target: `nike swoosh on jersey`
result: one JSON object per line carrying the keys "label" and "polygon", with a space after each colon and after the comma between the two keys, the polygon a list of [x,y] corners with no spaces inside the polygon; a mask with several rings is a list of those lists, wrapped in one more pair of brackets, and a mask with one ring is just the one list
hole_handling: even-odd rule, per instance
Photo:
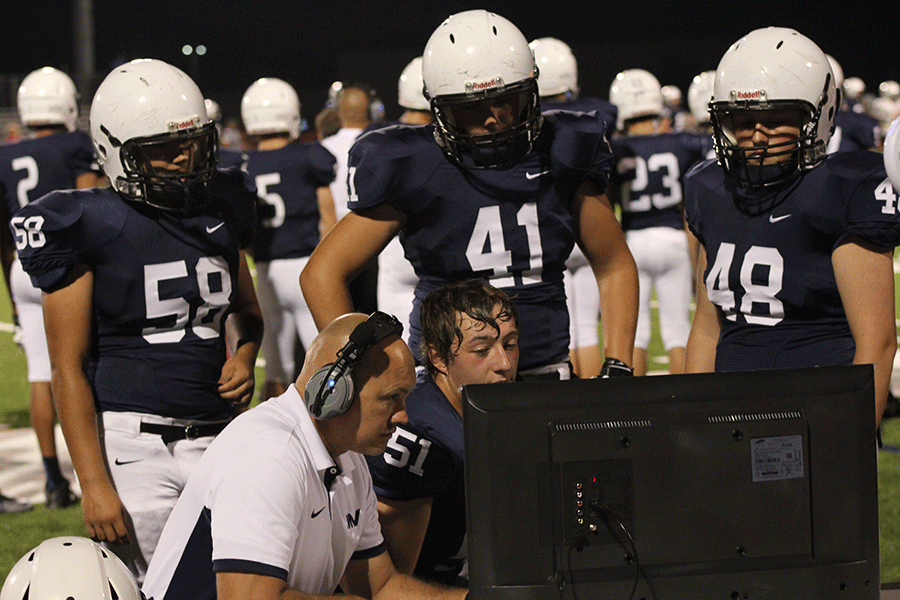
{"label": "nike swoosh on jersey", "polygon": [[214,232],[225,224],[222,222],[214,226],[208,226],[206,227],[206,231],[209,235],[210,234]]}
{"label": "nike swoosh on jersey", "polygon": [[770,215],[769,218],[770,223],[775,223],[782,220],[786,219],[792,216],[792,215],[793,214],[790,213],[776,217],[774,215]]}
{"label": "nike swoosh on jersey", "polygon": [[142,461],[143,459],[139,459],[124,461],[120,459],[116,458],[114,462],[115,465],[120,466],[136,463]]}
{"label": "nike swoosh on jersey", "polygon": [[311,518],[315,518],[325,510],[325,506],[317,511],[313,511],[311,514]]}
{"label": "nike swoosh on jersey", "polygon": [[532,180],[551,173],[550,169],[542,172],[534,173],[525,172],[526,179]]}

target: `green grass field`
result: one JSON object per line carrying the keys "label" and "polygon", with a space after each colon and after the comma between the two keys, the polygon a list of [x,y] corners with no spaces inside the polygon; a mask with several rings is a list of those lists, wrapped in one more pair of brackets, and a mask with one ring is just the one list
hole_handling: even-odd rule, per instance
{"label": "green grass field", "polygon": [[[23,554],[47,538],[63,535],[85,535],[80,510],[77,506],[58,511],[48,511],[42,505],[29,512],[16,514],[0,514],[0,581],[4,580],[10,569]],[[879,455],[879,498],[881,545],[881,582],[900,581],[900,452],[884,451]],[[12,341],[11,331],[4,327],[0,332],[0,393],[0,426],[25,427],[29,425],[28,408],[28,391],[25,370],[25,357]],[[900,418],[886,421],[883,428],[883,441],[887,447],[900,448]],[[655,332],[648,354],[650,371],[665,369],[665,363],[657,359],[665,356],[658,334]],[[5,288],[0,285],[0,325],[11,322],[9,303]],[[262,374],[257,372],[257,382],[262,382]],[[896,295],[900,301],[900,290]]]}

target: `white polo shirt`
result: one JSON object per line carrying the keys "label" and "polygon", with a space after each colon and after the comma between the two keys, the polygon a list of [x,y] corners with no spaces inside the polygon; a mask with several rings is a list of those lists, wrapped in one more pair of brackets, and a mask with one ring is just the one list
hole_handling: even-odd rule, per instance
{"label": "white polo shirt", "polygon": [[247,572],[283,578],[289,587],[308,594],[332,594],[337,586],[350,559],[374,557],[385,550],[378,519],[376,498],[364,457],[350,451],[338,457],[340,471],[328,491],[325,482],[335,465],[317,432],[301,396],[292,384],[286,393],[257,406],[238,417],[214,440],[199,462],[166,525],[146,575],[143,592],[153,600],[215,599],[215,572]]}

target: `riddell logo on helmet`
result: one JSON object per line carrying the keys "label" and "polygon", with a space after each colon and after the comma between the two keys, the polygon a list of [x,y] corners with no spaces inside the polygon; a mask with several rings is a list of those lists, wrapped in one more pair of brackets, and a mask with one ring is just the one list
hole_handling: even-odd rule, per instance
{"label": "riddell logo on helmet", "polygon": [[501,77],[498,76],[486,81],[472,82],[467,82],[466,85],[467,92],[476,92],[501,87],[504,85]]}
{"label": "riddell logo on helmet", "polygon": [[736,91],[736,100],[759,100],[764,94],[759,90],[754,90],[748,92]]}
{"label": "riddell logo on helmet", "polygon": [[189,119],[182,121],[173,121],[168,123],[167,128],[169,132],[175,132],[195,128],[200,126],[200,122],[199,118],[195,116]]}

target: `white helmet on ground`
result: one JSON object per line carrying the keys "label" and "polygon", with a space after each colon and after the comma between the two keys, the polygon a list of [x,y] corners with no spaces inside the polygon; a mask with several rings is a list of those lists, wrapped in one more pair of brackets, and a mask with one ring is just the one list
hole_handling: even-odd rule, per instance
{"label": "white helmet on ground", "polygon": [[664,106],[660,83],[655,76],[643,69],[627,69],[617,74],[610,88],[609,101],[618,108],[617,123],[617,128],[623,130],[626,121],[644,117],[659,116],[664,114]]}
{"label": "white helmet on ground", "polygon": [[398,104],[402,107],[406,109],[426,111],[430,110],[430,105],[423,92],[424,84],[422,74],[422,66],[423,58],[419,56],[410,61],[401,73],[398,83]]}
{"label": "white helmet on ground", "polygon": [[[435,138],[450,159],[467,168],[498,168],[514,165],[532,149],[542,125],[537,82],[537,69],[532,51],[526,39],[516,26],[501,16],[482,10],[470,10],[453,15],[445,20],[430,37],[424,50],[422,71],[426,94],[435,117]],[[459,126],[457,115],[459,111],[472,108],[483,101],[502,102],[515,109],[514,121],[511,126],[500,131],[485,133],[469,133]]]}
{"label": "white helmet on ground", "polygon": [[28,74],[19,86],[17,94],[17,107],[21,122],[27,127],[37,127],[51,125],[63,125],[70,131],[75,131],[78,114],[77,100],[78,96],[74,82],[66,73],[51,67],[44,67]]}
{"label": "white helmet on ground", "polygon": [[27,553],[13,566],[0,592],[0,600],[139,600],[143,597],[134,578],[122,561],[106,549],[86,538],[65,536],[48,539]]}
{"label": "white helmet on ground", "polygon": [[702,124],[710,122],[709,105],[713,95],[713,86],[715,75],[715,70],[711,70],[702,72],[694,77],[688,89],[688,105],[696,123]]}
{"label": "white helmet on ground", "polygon": [[[793,29],[769,27],[751,32],[736,42],[726,51],[716,71],[711,112],[717,157],[724,170],[742,187],[764,187],[780,184],[813,167],[825,158],[828,142],[834,129],[834,120],[838,105],[838,94],[831,66],[824,52],[813,42]],[[734,119],[745,117],[748,111],[779,111],[796,110],[800,115],[800,137],[787,143],[749,148],[739,148],[734,133]],[[792,156],[776,165],[764,164],[765,158],[785,155]]]}
{"label": "white helmet on ground", "polygon": [[[208,118],[203,97],[195,83],[180,69],[156,59],[138,59],[116,68],[108,74],[95,93],[90,114],[90,131],[98,161],[117,192],[128,200],[144,202],[159,209],[189,214],[205,203],[204,187],[216,171],[216,128]],[[154,156],[178,154],[189,153],[184,168],[174,172],[154,168],[150,161]]]}
{"label": "white helmet on ground", "polygon": [[244,94],[241,103],[241,114],[246,132],[250,135],[258,135],[288,133],[292,139],[298,138],[301,132],[300,105],[299,98],[294,88],[286,82],[277,78],[266,77],[259,79],[250,85]]}
{"label": "white helmet on ground", "polygon": [[569,46],[560,40],[552,37],[542,37],[534,40],[530,43],[539,72],[538,84],[541,97],[555,96],[564,94],[572,98],[577,97],[579,93],[577,61]]}

